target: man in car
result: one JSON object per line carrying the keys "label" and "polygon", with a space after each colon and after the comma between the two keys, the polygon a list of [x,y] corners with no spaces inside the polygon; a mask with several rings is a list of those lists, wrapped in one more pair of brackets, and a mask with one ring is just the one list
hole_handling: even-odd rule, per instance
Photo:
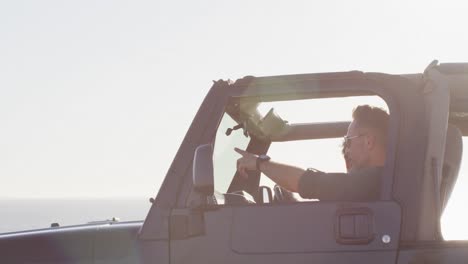
{"label": "man in car", "polygon": [[367,105],[360,105],[354,109],[352,115],[353,119],[348,128],[347,134],[344,138],[344,155],[347,169],[347,173],[327,173],[312,169],[304,169],[274,161],[265,155],[255,155],[235,147],[235,151],[243,156],[237,160],[237,169],[241,177],[248,177],[247,170],[258,170],[282,187],[293,192],[297,192],[304,198],[327,200],[377,200],[380,192],[380,182],[386,155],[386,145],[389,115],[385,110]]}

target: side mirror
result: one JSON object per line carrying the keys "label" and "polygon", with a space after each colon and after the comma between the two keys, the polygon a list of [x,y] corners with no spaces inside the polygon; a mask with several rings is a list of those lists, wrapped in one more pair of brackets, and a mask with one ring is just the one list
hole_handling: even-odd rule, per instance
{"label": "side mirror", "polygon": [[200,146],[196,148],[193,163],[193,187],[195,191],[205,196],[210,196],[214,194],[214,180],[213,157],[213,148],[211,144],[200,145]]}

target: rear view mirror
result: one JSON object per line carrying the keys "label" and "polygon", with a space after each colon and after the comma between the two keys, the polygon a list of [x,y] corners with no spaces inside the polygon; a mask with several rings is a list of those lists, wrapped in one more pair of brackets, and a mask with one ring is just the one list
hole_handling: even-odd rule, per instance
{"label": "rear view mirror", "polygon": [[195,191],[199,193],[204,195],[209,196],[213,195],[214,191],[214,180],[213,157],[213,148],[211,144],[200,145],[200,146],[196,148],[193,163],[193,187]]}

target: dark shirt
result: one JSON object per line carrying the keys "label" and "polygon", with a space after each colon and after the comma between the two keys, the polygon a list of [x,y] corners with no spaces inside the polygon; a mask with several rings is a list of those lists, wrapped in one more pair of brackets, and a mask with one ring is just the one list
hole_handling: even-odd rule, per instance
{"label": "dark shirt", "polygon": [[298,192],[303,198],[316,199],[324,201],[335,201],[339,200],[346,201],[363,201],[378,200],[380,192],[380,185],[383,169],[383,167],[373,167],[355,171],[348,173],[326,173],[318,171],[314,169],[309,169],[300,177],[298,188]]}

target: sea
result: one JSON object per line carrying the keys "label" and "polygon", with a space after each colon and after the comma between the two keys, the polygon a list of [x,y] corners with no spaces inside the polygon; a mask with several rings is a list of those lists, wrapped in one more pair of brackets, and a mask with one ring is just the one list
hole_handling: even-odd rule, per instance
{"label": "sea", "polygon": [[74,199],[69,198],[65,199],[0,199],[0,234],[4,233],[45,228],[50,227],[52,223],[57,223],[61,226],[66,226],[84,224],[95,221],[102,221],[117,218],[120,222],[144,220],[151,206],[148,198],[126,198],[86,199],[78,198]]}

